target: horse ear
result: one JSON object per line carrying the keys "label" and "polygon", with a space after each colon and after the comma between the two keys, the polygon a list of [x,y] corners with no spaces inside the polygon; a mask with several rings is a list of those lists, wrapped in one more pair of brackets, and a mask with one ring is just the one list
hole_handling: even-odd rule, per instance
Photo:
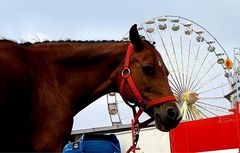
{"label": "horse ear", "polygon": [[134,24],[130,29],[129,35],[130,41],[136,49],[140,50],[142,47],[143,46],[142,41],[137,29],[137,24]]}

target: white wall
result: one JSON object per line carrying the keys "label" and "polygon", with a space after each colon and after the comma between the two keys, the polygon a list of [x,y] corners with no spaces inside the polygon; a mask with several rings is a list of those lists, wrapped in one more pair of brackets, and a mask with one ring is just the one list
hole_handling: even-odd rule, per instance
{"label": "white wall", "polygon": [[[170,153],[169,133],[167,132],[162,132],[158,130],[154,127],[149,127],[151,128],[141,129],[138,143],[138,147],[142,148],[141,149],[141,150],[135,152],[140,153]],[[123,132],[115,133],[120,142],[121,150],[121,152],[125,153],[128,150],[132,143],[132,138],[131,131],[125,131],[127,132]]]}

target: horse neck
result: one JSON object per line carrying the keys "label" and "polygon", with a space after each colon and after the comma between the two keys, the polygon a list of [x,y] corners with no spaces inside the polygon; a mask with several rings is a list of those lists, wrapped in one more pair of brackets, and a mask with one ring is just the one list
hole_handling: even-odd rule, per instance
{"label": "horse neck", "polygon": [[75,114],[88,105],[100,97],[110,92],[118,91],[115,80],[116,76],[120,74],[124,60],[127,48],[128,43],[124,42],[95,42],[93,43],[73,43],[55,44],[57,45],[50,44],[51,51],[47,50],[43,53],[47,60],[48,66],[51,67],[51,71],[56,81],[55,81],[61,93],[67,100],[73,108],[74,114]]}

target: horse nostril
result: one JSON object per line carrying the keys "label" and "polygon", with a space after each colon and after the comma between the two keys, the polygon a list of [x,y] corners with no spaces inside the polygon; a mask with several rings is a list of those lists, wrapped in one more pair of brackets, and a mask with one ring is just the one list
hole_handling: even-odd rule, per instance
{"label": "horse nostril", "polygon": [[177,119],[179,115],[178,111],[173,107],[171,107],[167,109],[167,117],[171,120],[173,120],[171,121],[177,120]]}

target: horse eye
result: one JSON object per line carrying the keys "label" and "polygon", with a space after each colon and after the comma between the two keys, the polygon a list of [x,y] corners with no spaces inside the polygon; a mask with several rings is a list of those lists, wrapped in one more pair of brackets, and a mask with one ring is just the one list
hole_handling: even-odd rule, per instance
{"label": "horse eye", "polygon": [[154,66],[149,64],[144,64],[143,66],[142,64],[142,69],[144,73],[144,74],[148,75],[152,75],[154,72]]}

